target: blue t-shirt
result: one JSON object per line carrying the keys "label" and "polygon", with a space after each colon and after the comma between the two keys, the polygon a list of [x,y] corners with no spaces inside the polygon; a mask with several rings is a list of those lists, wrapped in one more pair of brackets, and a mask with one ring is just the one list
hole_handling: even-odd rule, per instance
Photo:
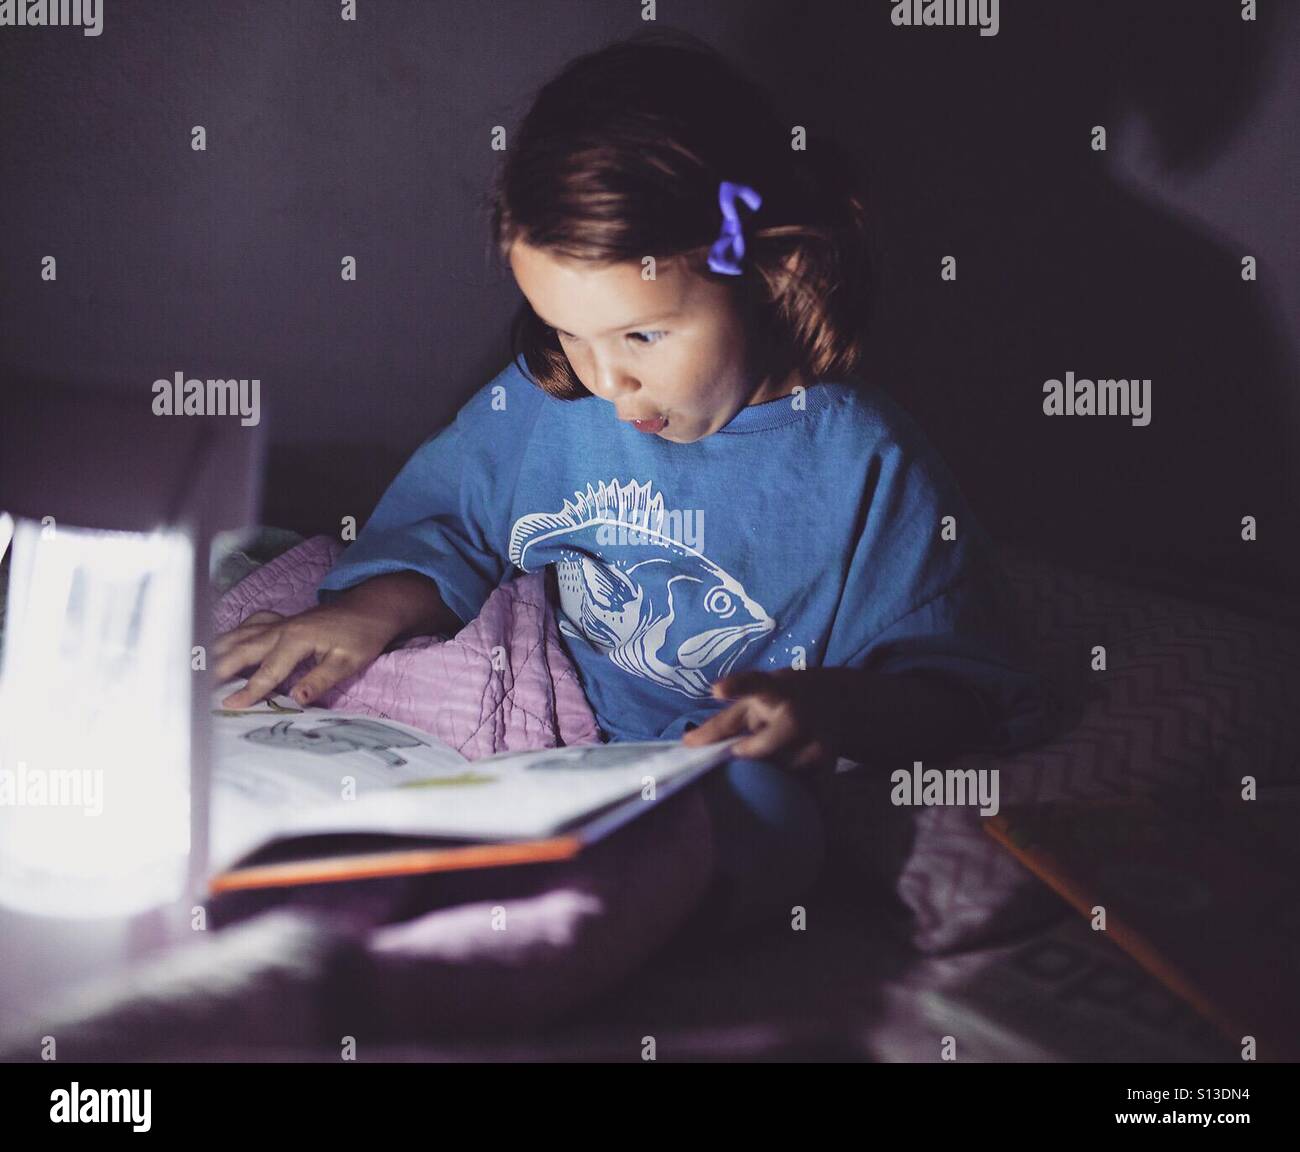
{"label": "blue t-shirt", "polygon": [[450,424],[418,448],[387,490],[366,525],[319,587],[319,599],[379,574],[414,569],[435,581],[448,607],[465,623],[473,619],[498,583],[549,566],[558,626],[600,726],[611,740],[671,739],[727,705],[709,695],[711,682],[738,670],[844,666],[894,672],[921,670],[954,678],[978,695],[988,725],[981,748],[1007,750],[1041,737],[1045,721],[1043,683],[1026,668],[1000,564],[948,471],[909,416],[875,385],[820,382],[803,392],[743,408],[718,432],[690,444],[676,444],[619,422],[612,404],[595,397],[563,402],[541,391],[515,362],[475,393]]}

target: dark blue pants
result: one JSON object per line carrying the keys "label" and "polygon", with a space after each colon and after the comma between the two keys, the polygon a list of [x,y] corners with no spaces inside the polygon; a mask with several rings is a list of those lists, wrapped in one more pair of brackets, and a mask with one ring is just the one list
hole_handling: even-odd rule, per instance
{"label": "dark blue pants", "polygon": [[791,771],[764,760],[735,758],[707,774],[701,785],[712,819],[717,863],[713,887],[697,916],[696,925],[705,931],[726,934],[762,925],[790,927],[793,906],[800,904],[820,874],[826,858],[826,841],[820,809],[810,788]]}

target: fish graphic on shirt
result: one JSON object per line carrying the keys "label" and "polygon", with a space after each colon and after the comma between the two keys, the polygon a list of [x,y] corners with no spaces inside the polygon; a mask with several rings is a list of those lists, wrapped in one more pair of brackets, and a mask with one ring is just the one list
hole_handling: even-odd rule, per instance
{"label": "fish graphic on shirt", "polygon": [[565,635],[586,640],[623,670],[695,698],[709,697],[712,682],[729,673],[749,645],[775,628],[775,621],[736,579],[700,552],[663,533],[664,499],[650,484],[614,479],[575,492],[558,512],[536,512],[519,517],[511,527],[509,560],[524,572],[552,561],[555,548],[561,551],[556,563],[561,612],[559,627]]}

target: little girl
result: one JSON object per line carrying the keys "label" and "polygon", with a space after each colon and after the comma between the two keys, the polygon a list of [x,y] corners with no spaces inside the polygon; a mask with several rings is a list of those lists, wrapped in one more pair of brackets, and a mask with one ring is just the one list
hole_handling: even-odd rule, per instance
{"label": "little girl", "polygon": [[841,758],[903,766],[973,748],[1007,750],[1040,737],[1045,716],[1039,682],[1021,666],[999,564],[952,478],[912,421],[879,389],[856,378],[867,299],[866,223],[862,199],[844,154],[814,137],[801,149],[760,90],[698,41],[653,32],[577,59],[543,89],[507,148],[493,206],[494,240],[525,298],[512,330],[513,361],[465,404],[451,424],[419,448],[390,486],[357,539],[319,587],[320,607],[288,620],[261,613],[220,640],[218,676],[261,665],[227,706],[245,707],[271,692],[308,655],[319,662],[293,689],[302,704],[360,670],[400,637],[458,630],[514,572],[547,569],[562,635],[600,726],[611,740],[679,739],[696,744],[738,736],[732,761],[707,779],[731,924],[790,903],[815,877],[824,856],[819,815],[801,773],[830,771]]}

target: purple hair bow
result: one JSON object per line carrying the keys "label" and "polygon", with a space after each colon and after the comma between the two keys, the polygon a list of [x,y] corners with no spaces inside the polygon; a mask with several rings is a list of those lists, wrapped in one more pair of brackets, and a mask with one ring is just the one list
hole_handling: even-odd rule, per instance
{"label": "purple hair bow", "polygon": [[740,275],[742,271],[740,262],[744,257],[745,245],[741,222],[736,200],[741,199],[753,212],[761,208],[762,198],[757,191],[747,186],[723,180],[719,187],[719,201],[723,217],[722,228],[718,239],[711,248],[708,260],[709,267],[715,272],[730,275]]}

